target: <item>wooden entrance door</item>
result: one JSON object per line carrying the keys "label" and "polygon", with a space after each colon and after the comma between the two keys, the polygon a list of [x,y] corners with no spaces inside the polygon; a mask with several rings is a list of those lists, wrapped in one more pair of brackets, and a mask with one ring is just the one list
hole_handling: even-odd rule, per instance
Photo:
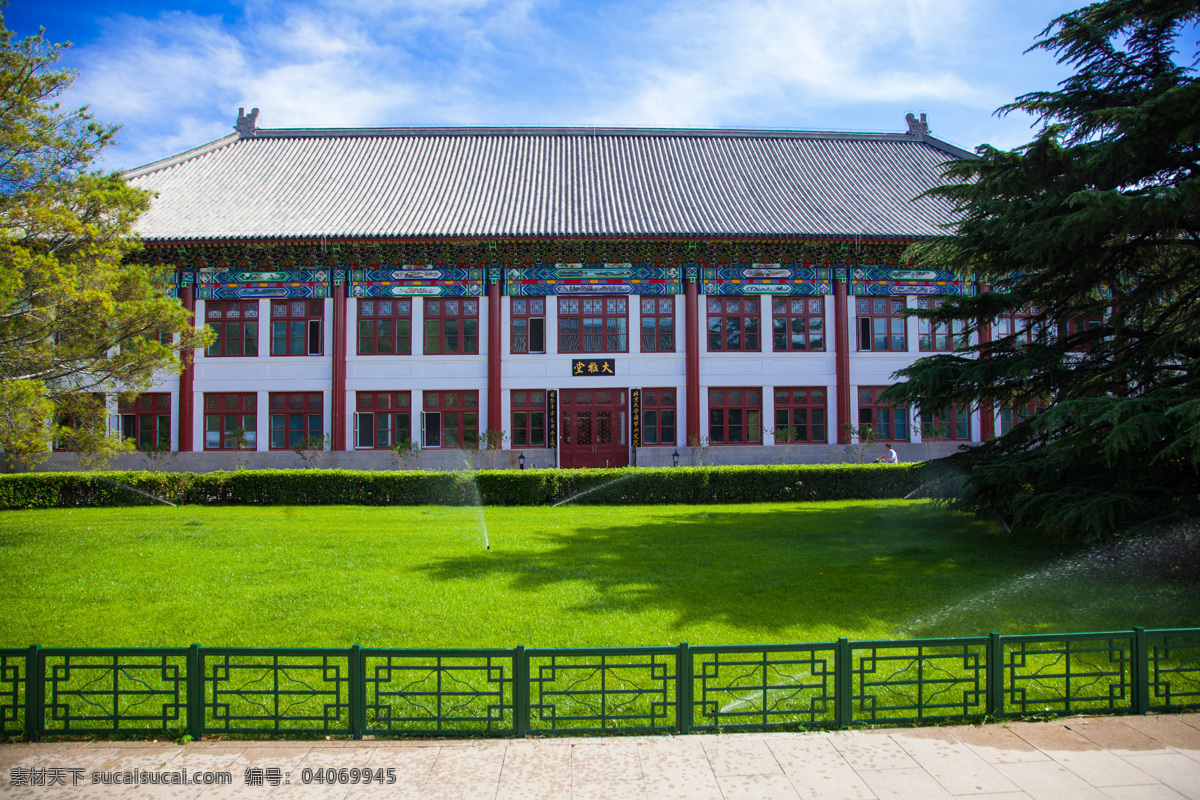
{"label": "wooden entrance door", "polygon": [[560,391],[560,467],[567,468],[623,467],[629,464],[627,389],[578,390],[569,389]]}

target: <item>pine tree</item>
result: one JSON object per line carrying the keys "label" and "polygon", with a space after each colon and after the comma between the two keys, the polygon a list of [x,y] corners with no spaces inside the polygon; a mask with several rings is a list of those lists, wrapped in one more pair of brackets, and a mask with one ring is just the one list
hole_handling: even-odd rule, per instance
{"label": "pine tree", "polygon": [[137,243],[131,228],[150,200],[147,194],[126,185],[119,175],[99,172],[92,168],[101,149],[110,144],[116,129],[95,123],[87,109],[63,110],[56,99],[74,82],[73,72],[54,68],[63,47],[46,43],[41,34],[17,41],[0,19],[0,445],[9,461],[33,461],[46,454],[53,439],[68,440],[73,449],[98,456],[121,449],[121,444],[107,435],[104,406],[95,396],[115,391],[132,394],[150,387],[157,376],[179,369],[179,350],[202,345],[205,335],[193,329],[187,311],[165,295],[166,281],[160,270],[124,260]]}
{"label": "pine tree", "polygon": [[1028,93],[997,112],[1028,111],[1041,121],[1033,141],[1010,152],[982,145],[974,158],[952,163],[946,184],[933,192],[957,203],[961,219],[951,233],[913,247],[913,257],[971,274],[990,289],[918,315],[942,321],[965,320],[973,330],[1003,315],[1028,314],[1026,331],[997,336],[959,353],[924,358],[896,374],[905,381],[889,389],[889,398],[931,409],[982,404],[986,410],[1044,404],[1048,407],[988,444],[945,460],[943,466],[959,477],[952,495],[966,507],[993,509],[1011,521],[1056,534],[1092,538],[1200,517],[1200,85],[1197,81],[1199,4],[1177,0],[1106,0],[1055,18],[1032,49],[1051,51],[1076,71],[1055,90]]}

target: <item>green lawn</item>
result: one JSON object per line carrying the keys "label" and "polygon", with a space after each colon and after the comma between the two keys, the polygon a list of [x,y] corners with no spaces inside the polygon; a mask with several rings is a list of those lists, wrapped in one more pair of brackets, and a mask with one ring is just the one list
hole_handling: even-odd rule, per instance
{"label": "green lawn", "polygon": [[[455,508],[441,507],[167,507],[0,512],[0,646],[162,646],[166,645],[295,646],[562,646],[743,643],[956,635],[1200,625],[1200,592],[1129,555],[1073,553],[1057,543],[1004,532],[996,526],[916,501],[851,502],[728,506]],[[482,547],[484,520],[492,550]]]}

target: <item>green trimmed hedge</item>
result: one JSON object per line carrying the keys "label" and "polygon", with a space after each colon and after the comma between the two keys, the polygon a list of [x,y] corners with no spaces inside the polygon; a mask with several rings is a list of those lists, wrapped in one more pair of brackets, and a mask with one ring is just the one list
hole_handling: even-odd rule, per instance
{"label": "green trimmed hedge", "polygon": [[612,505],[693,504],[902,498],[919,486],[919,465],[835,465],[650,468],[452,472],[321,470],[249,470],[203,473],[172,473],[143,471],[32,473],[0,475],[0,509],[127,506],[156,504],[155,496],[177,505],[550,505],[562,502]]}

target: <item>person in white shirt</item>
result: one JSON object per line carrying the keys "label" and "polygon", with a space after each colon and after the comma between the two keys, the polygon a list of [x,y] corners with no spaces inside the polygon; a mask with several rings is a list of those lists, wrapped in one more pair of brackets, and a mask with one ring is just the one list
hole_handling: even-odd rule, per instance
{"label": "person in white shirt", "polygon": [[890,444],[884,443],[886,450],[885,454],[881,457],[875,460],[877,464],[880,462],[894,464],[898,464],[898,457],[895,451]]}

